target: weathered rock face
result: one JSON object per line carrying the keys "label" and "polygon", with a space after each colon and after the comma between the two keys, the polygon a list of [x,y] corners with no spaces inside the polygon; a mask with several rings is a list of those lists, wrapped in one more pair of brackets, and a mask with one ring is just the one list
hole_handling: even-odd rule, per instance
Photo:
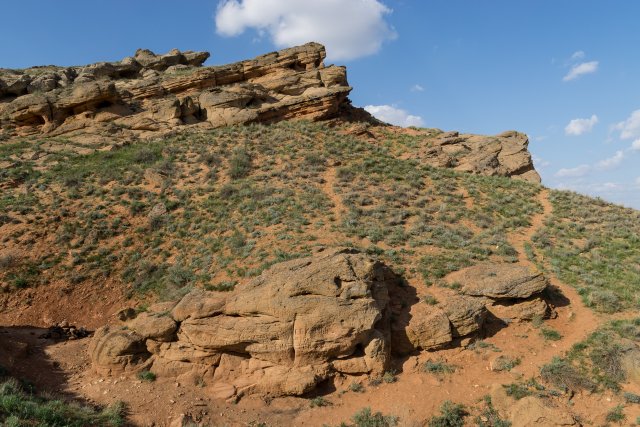
{"label": "weathered rock face", "polygon": [[430,139],[423,149],[419,156],[419,160],[432,166],[452,168],[459,171],[491,176],[506,176],[540,184],[541,178],[534,168],[531,156],[527,148],[529,143],[527,135],[513,131],[508,131],[495,136],[468,135],[468,134],[461,135],[457,132],[444,132],[435,140]]}
{"label": "weathered rock face", "polygon": [[207,377],[219,395],[256,392],[276,395],[303,394],[335,372],[354,374],[383,373],[389,361],[391,312],[389,290],[397,285],[398,279],[387,267],[362,255],[346,250],[332,250],[314,257],[286,262],[275,266],[243,288],[241,292],[229,294],[195,291],[187,295],[168,312],[163,314],[145,313],[126,323],[126,329],[106,327],[96,333],[91,349],[94,368],[104,372],[120,372],[150,365],[158,375]]}
{"label": "weathered rock face", "polygon": [[541,272],[531,270],[524,266],[512,264],[479,264],[452,274],[450,278],[463,284],[462,293],[472,296],[483,296],[495,299],[525,299],[544,290],[548,284]]}
{"label": "weathered rock face", "polygon": [[178,126],[199,124],[203,127],[214,127],[240,123],[261,122],[265,123],[289,119],[302,118],[314,120],[328,118],[336,114],[350,92],[344,67],[324,67],[325,48],[317,43],[310,43],[303,46],[287,49],[229,65],[206,67],[201,66],[210,55],[206,52],[183,52],[173,50],[164,55],[156,55],[148,50],[138,50],[134,56],[115,63],[99,63],[81,67],[37,67],[24,70],[0,70],[0,126],[18,135],[37,134],[60,135],[79,131],[96,134],[130,133],[168,130]]}
{"label": "weathered rock face", "polygon": [[448,280],[462,284],[461,292],[466,295],[474,297],[483,298],[489,310],[496,317],[507,320],[531,320],[537,316],[544,317],[549,313],[549,306],[541,295],[549,283],[542,274],[527,267],[515,264],[491,264],[487,263],[469,267],[449,275]]}
{"label": "weathered rock face", "polygon": [[90,350],[94,368],[103,373],[125,373],[147,368],[162,376],[206,379],[214,395],[227,398],[247,393],[278,395],[298,395],[308,392],[320,382],[337,373],[352,375],[381,375],[388,368],[392,353],[400,355],[440,347],[457,337],[479,332],[487,312],[483,299],[460,295],[447,301],[444,309],[419,302],[414,289],[406,284],[382,263],[349,249],[323,250],[312,257],[285,262],[274,266],[248,284],[233,293],[193,291],[176,303],[162,303],[135,317],[129,311],[119,316],[125,323],[121,326],[108,326],[96,331]]}

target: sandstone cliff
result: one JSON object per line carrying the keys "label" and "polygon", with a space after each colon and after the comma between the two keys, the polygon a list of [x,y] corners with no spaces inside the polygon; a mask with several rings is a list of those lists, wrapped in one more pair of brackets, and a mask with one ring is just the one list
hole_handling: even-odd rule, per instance
{"label": "sandstone cliff", "polygon": [[203,62],[210,56],[207,52],[183,52],[173,50],[164,55],[156,55],[148,50],[138,50],[135,55],[114,63],[103,62],[81,67],[36,67],[23,70],[0,70],[0,125],[18,135],[44,134],[49,135],[61,135],[84,129],[91,134],[116,134],[131,131],[160,131],[183,125],[203,123],[206,128],[240,123],[261,122],[265,123],[293,118],[322,119],[335,115],[351,90],[347,83],[345,67],[335,66],[324,67],[325,48],[317,43],[309,44],[260,56],[254,59],[222,66],[202,67]]}

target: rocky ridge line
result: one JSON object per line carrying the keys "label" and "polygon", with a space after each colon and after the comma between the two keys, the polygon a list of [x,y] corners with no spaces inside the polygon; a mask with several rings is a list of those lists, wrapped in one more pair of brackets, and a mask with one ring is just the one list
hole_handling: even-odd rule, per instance
{"label": "rocky ridge line", "polygon": [[[304,45],[266,54],[253,59],[220,66],[203,66],[210,53],[173,50],[161,56],[140,48],[133,56],[118,62],[102,62],[81,67],[34,67],[23,70],[0,69],[0,141],[30,136],[45,137],[61,137],[97,149],[116,147],[135,140],[154,138],[178,131],[199,131],[229,125],[256,123],[271,123],[286,120],[319,120],[336,119],[343,122],[361,122],[365,128],[359,136],[374,135],[365,126],[387,127],[362,109],[352,107],[348,95],[352,88],[348,85],[345,66],[324,65],[325,47],[317,43],[309,43]],[[533,165],[526,135],[511,130],[496,136],[462,135],[456,132],[441,132],[436,136],[426,131],[417,160],[423,163],[476,174],[506,176],[537,183],[541,181]]]}
{"label": "rocky ridge line", "polygon": [[180,126],[202,123],[204,128],[244,123],[259,122],[263,123],[294,118],[321,119],[335,116],[351,89],[347,84],[345,67],[324,66],[325,48],[317,43],[309,44],[263,55],[256,58],[227,65],[206,67],[201,66],[210,53],[173,50],[165,55],[156,55],[148,50],[138,50],[135,55],[113,63],[103,62],[82,67],[36,67],[24,70],[0,70],[0,125],[15,135],[60,135],[83,130],[95,134],[115,135],[129,131],[162,131]]}

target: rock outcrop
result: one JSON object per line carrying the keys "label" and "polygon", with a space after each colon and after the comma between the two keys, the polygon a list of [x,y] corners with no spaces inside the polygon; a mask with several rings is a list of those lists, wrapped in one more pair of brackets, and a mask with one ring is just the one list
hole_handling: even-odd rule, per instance
{"label": "rock outcrop", "polygon": [[314,120],[328,118],[337,114],[350,92],[344,67],[324,66],[325,48],[317,43],[308,44],[260,56],[254,59],[226,65],[206,67],[201,65],[210,55],[206,52],[183,52],[173,50],[164,55],[157,55],[148,50],[138,50],[135,55],[113,63],[104,62],[81,67],[36,67],[23,70],[0,70],[0,127],[16,135],[46,134],[57,135],[81,132],[100,135],[131,134],[172,129],[178,126],[200,124],[206,128],[242,123],[260,122],[264,123],[297,118]]}
{"label": "rock outcrop", "polygon": [[515,264],[492,264],[487,263],[473,266],[451,274],[447,280],[461,284],[461,292],[469,297],[483,298],[488,309],[494,316],[507,321],[518,320],[531,320],[536,317],[546,317],[550,308],[542,296],[542,292],[548,287],[548,281],[539,271],[533,271],[528,267]]}
{"label": "rock outcrop", "polygon": [[389,366],[393,354],[401,355],[441,347],[455,338],[479,332],[487,312],[482,299],[461,295],[446,302],[445,309],[419,302],[414,290],[382,263],[349,249],[327,249],[311,257],[277,264],[237,291],[229,293],[194,290],[176,303],[164,303],[134,317],[134,313],[124,311],[119,317],[124,323],[120,326],[107,326],[96,331],[90,350],[94,368],[104,374],[119,374],[148,368],[160,376],[204,379],[216,396],[228,398],[249,393],[276,395],[299,395],[308,392],[320,382],[334,375],[382,375]]}
{"label": "rock outcrop", "polygon": [[488,136],[464,134],[462,135],[457,132],[444,132],[434,139],[427,139],[417,159],[432,166],[451,168],[459,171],[491,176],[506,176],[524,180],[529,182],[540,183],[541,177],[534,168],[533,162],[528,149],[528,137],[524,134],[514,131],[508,131],[495,136]]}
{"label": "rock outcrop", "polygon": [[[375,119],[364,110],[352,107],[348,98],[351,88],[348,84],[345,67],[324,64],[325,48],[316,42],[267,54],[254,59],[221,66],[203,66],[210,53],[173,50],[161,56],[140,48],[134,55],[117,62],[102,62],[85,66],[73,67],[42,66],[19,70],[0,69],[0,141],[27,136],[55,137],[62,135],[67,139],[98,148],[105,145],[116,147],[133,140],[159,137],[180,130],[199,131],[228,125],[273,122],[299,119],[312,120],[339,119],[339,123],[356,122],[355,134],[359,136],[374,135],[365,129],[370,125],[386,128],[385,124]],[[541,180],[533,165],[526,135],[512,131],[491,137],[438,131],[437,136],[430,133],[411,157],[431,166],[451,168],[461,171],[492,176],[506,176],[537,183]]]}

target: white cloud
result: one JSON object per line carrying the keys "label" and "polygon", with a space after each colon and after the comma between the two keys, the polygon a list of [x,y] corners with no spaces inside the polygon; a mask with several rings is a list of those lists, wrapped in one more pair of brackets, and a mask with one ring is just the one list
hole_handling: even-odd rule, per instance
{"label": "white cloud", "polygon": [[593,128],[599,121],[598,117],[594,114],[590,118],[584,119],[580,118],[571,120],[565,128],[565,135],[573,135],[578,136],[590,132]]}
{"label": "white cloud", "polygon": [[631,146],[631,150],[638,151],[640,151],[640,139],[638,139],[634,141]]}
{"label": "white cloud", "polygon": [[588,74],[594,73],[598,70],[599,62],[597,61],[592,61],[590,62],[586,62],[574,65],[571,69],[568,74],[564,76],[563,81],[570,81],[575,79],[583,75]]}
{"label": "white cloud", "polygon": [[577,51],[572,54],[571,59],[572,61],[576,61],[585,57],[585,52],[581,50],[579,51]]}
{"label": "white cloud", "polygon": [[385,17],[393,11],[378,0],[316,0],[312,1],[290,0],[224,0],[219,3],[215,18],[217,33],[223,36],[238,36],[251,27],[261,35],[268,35],[277,47],[288,47],[314,41],[322,43],[326,46],[328,57],[335,60],[347,60],[365,56],[378,52],[383,42],[394,39],[398,36],[393,28],[385,21]]}
{"label": "white cloud", "polygon": [[376,106],[372,105],[368,105],[363,108],[379,120],[399,126],[406,127],[410,126],[423,127],[424,123],[423,119],[419,116],[409,114],[404,110],[388,105],[382,105]]}
{"label": "white cloud", "polygon": [[418,84],[412,85],[411,92],[423,92],[425,90],[424,87]]}
{"label": "white cloud", "polygon": [[619,150],[611,157],[603,160],[597,163],[597,168],[601,170],[605,170],[613,168],[617,166],[624,160],[625,156],[624,152],[621,150]]}
{"label": "white cloud", "polygon": [[640,138],[640,110],[636,110],[631,113],[630,117],[624,121],[620,122],[614,126],[614,129],[619,130],[621,139],[629,139]]}
{"label": "white cloud", "polygon": [[587,175],[591,170],[591,166],[587,165],[588,164],[584,164],[573,168],[564,168],[559,170],[554,176],[563,178],[567,177],[579,177]]}
{"label": "white cloud", "polygon": [[636,186],[640,188],[640,177],[637,177],[635,181]]}

